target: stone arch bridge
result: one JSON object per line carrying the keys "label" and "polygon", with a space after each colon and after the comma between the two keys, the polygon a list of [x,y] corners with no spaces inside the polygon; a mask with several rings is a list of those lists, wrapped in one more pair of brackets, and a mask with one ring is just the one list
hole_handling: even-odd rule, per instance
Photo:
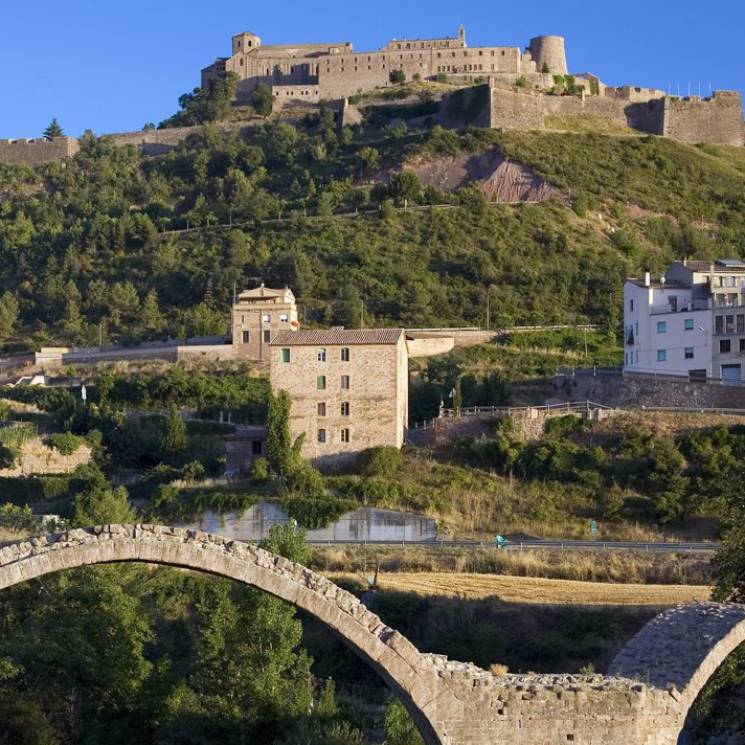
{"label": "stone arch bridge", "polygon": [[473,665],[419,652],[409,641],[381,621],[352,595],[312,571],[254,546],[192,530],[139,524],[99,526],[36,538],[0,548],[0,589],[60,570],[101,563],[142,562],[186,568],[230,578],[265,591],[292,604],[318,619],[362,658],[388,683],[409,711],[428,745],[490,745],[503,742],[515,745],[545,745],[570,742],[585,745],[671,745],[677,741],[690,706],[709,676],[731,651],[745,639],[745,606],[704,603],[671,610],[654,619],[618,655],[608,676],[534,675],[508,675],[497,677]]}

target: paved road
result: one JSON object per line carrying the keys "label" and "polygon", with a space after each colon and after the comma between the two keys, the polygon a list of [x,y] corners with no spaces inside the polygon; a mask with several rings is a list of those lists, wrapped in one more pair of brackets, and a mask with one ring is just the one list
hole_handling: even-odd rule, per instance
{"label": "paved road", "polygon": [[[503,545],[502,550],[509,551],[538,550],[591,551],[630,551],[643,552],[709,554],[718,550],[720,544],[713,542],[631,542],[590,540],[586,541],[576,540],[546,539],[547,540],[532,539],[519,541],[509,541]],[[497,543],[484,541],[398,541],[346,541],[342,540],[332,541],[320,541],[307,541],[315,545],[356,545],[427,548],[431,549],[446,548],[476,549],[483,548],[494,548]]]}

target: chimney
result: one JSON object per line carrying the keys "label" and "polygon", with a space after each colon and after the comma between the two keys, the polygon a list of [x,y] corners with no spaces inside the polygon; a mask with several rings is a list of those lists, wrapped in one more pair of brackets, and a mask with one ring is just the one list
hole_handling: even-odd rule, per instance
{"label": "chimney", "polygon": [[649,287],[651,283],[651,275],[649,271],[646,271],[644,275],[644,285],[645,287]]}

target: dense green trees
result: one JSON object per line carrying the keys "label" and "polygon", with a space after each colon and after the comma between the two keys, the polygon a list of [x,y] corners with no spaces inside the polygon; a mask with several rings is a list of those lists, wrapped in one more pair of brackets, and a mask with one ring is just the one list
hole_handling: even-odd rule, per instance
{"label": "dense green trees", "polygon": [[[316,679],[311,670],[312,660],[299,646],[303,629],[293,607],[275,598],[230,581],[171,570],[117,565],[64,572],[5,590],[0,601],[0,743],[38,745],[124,745],[135,742],[145,745],[205,745],[219,741],[229,745],[306,745],[310,743],[365,744],[361,732],[342,714],[331,682]],[[293,560],[305,561],[304,535],[291,526],[273,528],[264,546]]]}
{"label": "dense green trees", "polygon": [[[51,163],[35,169],[3,168],[6,188],[0,210],[0,255],[5,269],[0,286],[0,335],[33,337],[34,343],[68,340],[79,343],[226,333],[233,287],[263,281],[292,286],[306,308],[306,322],[330,323],[334,315],[357,317],[341,307],[337,277],[342,275],[364,303],[367,324],[472,325],[485,323],[484,289],[492,284],[492,319],[528,322],[549,322],[586,317],[616,332],[623,276],[647,267],[657,272],[673,257],[735,255],[742,249],[744,176],[728,150],[707,147],[705,151],[658,139],[470,131],[460,134],[439,129],[379,140],[374,146],[354,139],[350,129],[339,136],[332,111],[323,110],[302,128],[267,122],[245,135],[222,133],[208,126],[166,156],[144,159],[132,149],[86,135],[80,155],[65,164]],[[554,183],[566,188],[585,216],[562,204],[490,207],[473,188],[452,195],[421,184],[411,169],[390,173],[389,168],[434,157],[479,153],[495,145],[512,159],[529,163]],[[189,122],[209,118],[201,109],[221,108],[204,92],[184,103]],[[163,235],[164,230],[242,222],[241,228]],[[331,218],[337,212],[379,206],[380,214],[342,220]],[[404,203],[460,205],[448,210],[397,212]],[[710,233],[692,224],[702,218],[720,223],[720,230]],[[373,189],[355,180],[379,174],[382,184]],[[218,101],[226,99],[227,79],[211,91]],[[637,218],[629,215],[627,202],[651,211]],[[605,231],[594,222],[602,205]],[[649,163],[660,171],[652,179]]]}
{"label": "dense green trees", "polygon": [[167,127],[187,126],[207,123],[226,118],[230,112],[238,83],[238,77],[234,73],[228,72],[212,79],[205,88],[195,88],[192,92],[182,95],[179,99],[180,112],[161,123],[160,128]]}

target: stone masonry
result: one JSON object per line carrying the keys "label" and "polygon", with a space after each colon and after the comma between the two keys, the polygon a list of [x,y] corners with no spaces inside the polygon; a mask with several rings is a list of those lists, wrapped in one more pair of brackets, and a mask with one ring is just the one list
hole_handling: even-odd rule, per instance
{"label": "stone masonry", "polygon": [[311,570],[251,545],[188,529],[138,524],[101,526],[39,537],[0,548],[0,589],[57,571],[92,564],[136,561],[180,567],[225,577],[256,587],[295,605],[320,621],[375,670],[396,693],[414,719],[427,745],[491,745],[500,741],[518,745],[549,745],[570,742],[586,745],[672,745],[676,743],[691,701],[713,670],[745,636],[745,607],[707,603],[672,610],[652,621],[618,656],[612,669],[617,676],[527,675],[495,676],[471,664],[452,662],[441,656],[421,654],[407,639],[386,625],[353,596]]}

